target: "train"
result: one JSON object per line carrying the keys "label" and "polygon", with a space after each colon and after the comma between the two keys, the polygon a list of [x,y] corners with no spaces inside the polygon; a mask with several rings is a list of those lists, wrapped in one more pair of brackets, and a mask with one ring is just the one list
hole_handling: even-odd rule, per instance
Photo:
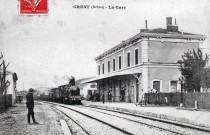
{"label": "train", "polygon": [[59,97],[61,102],[67,104],[81,104],[81,98],[80,91],[79,87],[73,86],[71,86],[67,84],[68,85],[63,85],[58,87],[60,93],[59,94],[60,96]]}
{"label": "train", "polygon": [[75,85],[75,80],[73,77],[71,80],[70,78],[69,84],[59,86],[56,88],[52,88],[48,90],[49,95],[42,95],[41,100],[45,100],[59,103],[70,104],[82,104],[81,100],[82,98],[82,96],[80,94],[80,88],[76,86]]}

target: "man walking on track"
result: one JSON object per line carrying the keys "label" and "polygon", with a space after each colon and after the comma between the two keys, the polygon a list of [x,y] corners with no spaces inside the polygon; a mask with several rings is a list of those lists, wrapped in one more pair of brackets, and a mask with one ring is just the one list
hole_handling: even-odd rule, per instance
{"label": "man walking on track", "polygon": [[34,117],[34,110],[33,112],[34,106],[33,91],[34,91],[32,87],[31,89],[30,87],[29,92],[26,96],[26,100],[27,100],[26,104],[28,109],[28,114],[27,118],[28,120],[28,124],[32,124],[30,122],[30,116],[32,116],[33,124],[40,124],[37,122],[36,121]]}

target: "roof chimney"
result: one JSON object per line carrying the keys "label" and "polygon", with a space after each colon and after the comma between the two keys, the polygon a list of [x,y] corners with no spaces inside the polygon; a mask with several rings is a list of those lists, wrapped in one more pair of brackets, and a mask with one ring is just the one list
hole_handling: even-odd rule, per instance
{"label": "roof chimney", "polygon": [[145,32],[149,30],[148,28],[148,24],[146,19],[145,22],[145,29],[140,29],[140,32]]}
{"label": "roof chimney", "polygon": [[166,20],[166,24],[167,26],[172,25],[172,17],[167,17]]}
{"label": "roof chimney", "polygon": [[147,30],[147,20],[145,20],[145,27]]}
{"label": "roof chimney", "polygon": [[173,26],[172,23],[172,17],[168,17],[166,18],[167,32],[178,32],[178,26],[176,25],[176,20],[175,18],[175,23]]}

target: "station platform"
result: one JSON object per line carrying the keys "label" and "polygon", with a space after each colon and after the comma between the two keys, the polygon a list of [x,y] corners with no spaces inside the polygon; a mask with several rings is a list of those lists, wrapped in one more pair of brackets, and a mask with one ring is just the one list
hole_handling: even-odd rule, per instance
{"label": "station platform", "polygon": [[[17,103],[13,105],[15,106],[9,108],[8,110],[2,113],[0,113],[0,135],[36,135],[57,134],[63,134],[62,125],[61,127],[60,120],[63,119],[61,115],[48,105],[40,103],[35,102],[35,106],[34,110],[35,116],[36,121],[40,123],[38,124],[33,124],[29,125],[27,122],[27,116],[28,110],[26,107],[25,101],[21,103]],[[32,124],[32,120],[31,118],[31,122]]]}
{"label": "station platform", "polygon": [[172,121],[188,124],[189,124],[201,127],[210,128],[210,111],[208,110],[199,110],[183,108],[179,107],[163,106],[137,106],[133,103],[128,103],[114,102],[108,103],[110,102],[105,102],[104,104],[101,102],[82,101],[83,105],[88,106],[96,107],[100,107],[113,110],[117,110],[119,111],[142,115],[150,117]]}

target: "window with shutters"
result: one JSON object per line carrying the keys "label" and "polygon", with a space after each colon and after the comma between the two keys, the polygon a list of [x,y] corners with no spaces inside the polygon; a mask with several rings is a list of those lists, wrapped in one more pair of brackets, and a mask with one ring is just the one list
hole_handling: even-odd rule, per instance
{"label": "window with shutters", "polygon": [[119,71],[122,67],[122,60],[120,55],[119,58]]}
{"label": "window with shutters", "polygon": [[127,55],[127,67],[130,67],[130,52],[128,52]]}
{"label": "window with shutters", "polygon": [[113,59],[113,71],[115,71],[115,59]]}
{"label": "window with shutters", "polygon": [[138,63],[138,58],[139,60],[138,56],[139,58],[138,49],[135,49],[135,57],[133,58],[135,58],[134,62],[135,60],[135,65],[139,64]]}

